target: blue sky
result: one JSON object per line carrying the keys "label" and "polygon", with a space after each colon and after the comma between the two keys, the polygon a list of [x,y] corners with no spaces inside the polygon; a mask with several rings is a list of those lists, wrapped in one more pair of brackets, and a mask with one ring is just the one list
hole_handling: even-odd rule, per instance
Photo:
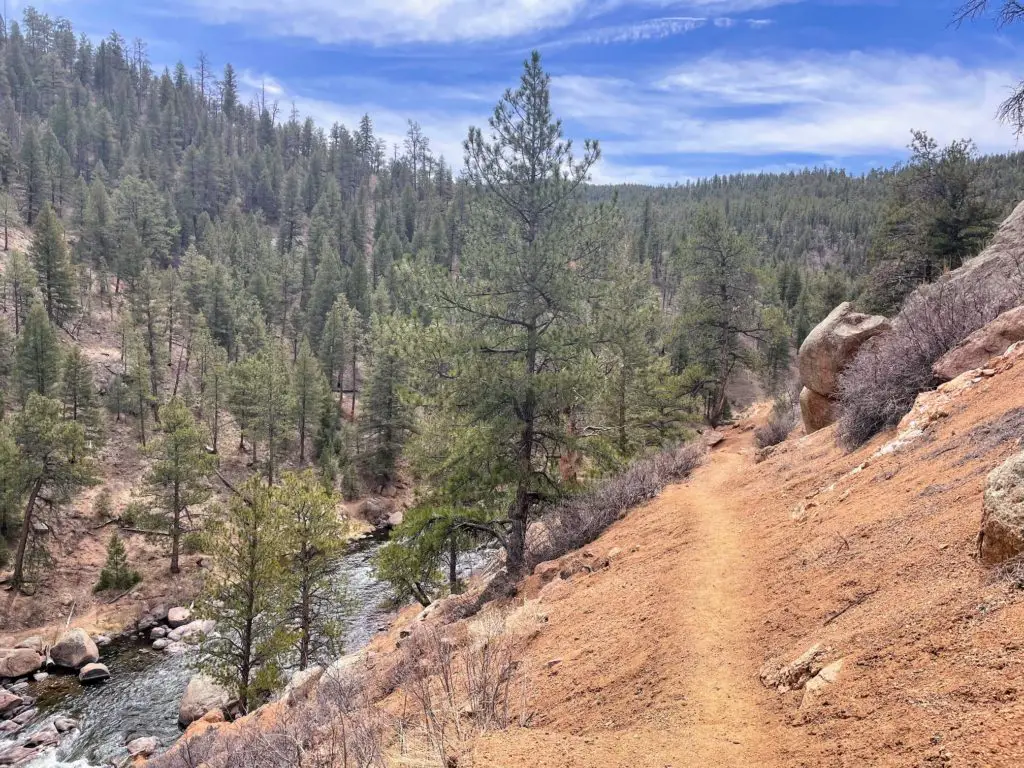
{"label": "blue sky", "polygon": [[193,64],[202,49],[218,69],[230,60],[249,95],[262,84],[287,114],[292,104],[326,126],[337,120],[352,126],[368,111],[385,139],[399,142],[409,118],[421,123],[436,153],[461,166],[461,142],[470,124],[482,124],[505,87],[515,84],[524,56],[538,47],[553,78],[552,103],[571,137],[601,139],[605,155],[594,176],[600,182],[670,183],[714,174],[830,165],[859,172],[903,159],[911,128],[925,129],[942,141],[972,137],[984,152],[1001,152],[1018,148],[1013,132],[993,119],[997,105],[1024,74],[1024,28],[998,30],[986,19],[959,28],[949,25],[958,0],[456,0],[48,0],[35,4],[50,13],[68,16],[76,27],[97,38],[115,28],[127,38],[143,37],[155,65]]}

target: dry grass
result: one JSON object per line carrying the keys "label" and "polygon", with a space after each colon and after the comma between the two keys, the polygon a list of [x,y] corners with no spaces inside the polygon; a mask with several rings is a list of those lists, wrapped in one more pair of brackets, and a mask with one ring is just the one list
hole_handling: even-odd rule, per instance
{"label": "dry grass", "polygon": [[761,449],[776,445],[784,441],[796,425],[798,420],[798,406],[793,394],[785,393],[776,398],[767,423],[755,430],[754,435],[755,445]]}

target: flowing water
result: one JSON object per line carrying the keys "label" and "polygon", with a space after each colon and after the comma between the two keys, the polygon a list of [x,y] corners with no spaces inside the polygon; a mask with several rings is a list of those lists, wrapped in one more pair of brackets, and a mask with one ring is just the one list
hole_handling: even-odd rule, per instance
{"label": "flowing water", "polygon": [[[79,720],[79,728],[65,736],[60,746],[34,761],[31,768],[85,768],[118,762],[126,758],[124,743],[139,736],[156,736],[166,748],[180,736],[177,720],[179,703],[193,670],[189,667],[191,652],[174,655],[152,650],[145,642],[127,641],[101,649],[101,660],[110,667],[111,679],[99,685],[81,686],[75,676],[55,675],[42,682],[32,684],[29,693],[36,697],[41,714],[35,728],[59,715],[66,715]],[[339,565],[338,576],[346,582],[351,604],[345,639],[345,651],[352,652],[363,647],[388,620],[388,612],[383,606],[391,596],[388,586],[374,579],[371,558],[382,542],[367,539],[354,543]]]}

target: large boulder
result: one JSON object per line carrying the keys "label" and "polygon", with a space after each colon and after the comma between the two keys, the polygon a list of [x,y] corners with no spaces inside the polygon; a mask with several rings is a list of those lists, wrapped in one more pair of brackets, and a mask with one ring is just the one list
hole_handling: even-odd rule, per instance
{"label": "large boulder", "polygon": [[231,697],[229,692],[210,678],[204,675],[193,675],[189,682],[179,707],[179,722],[183,727],[203,717],[210,710],[222,710],[229,705]]}
{"label": "large boulder", "polygon": [[983,512],[980,532],[977,539],[979,556],[983,563],[990,565],[1000,564],[1024,552],[1024,451],[1013,456],[989,474],[983,500]]}
{"label": "large boulder", "polygon": [[50,658],[56,665],[69,669],[77,669],[86,664],[94,663],[99,660],[99,653],[96,644],[83,629],[77,628],[68,631],[61,635],[57,642],[50,650]]}
{"label": "large boulder", "polygon": [[130,756],[134,758],[138,756],[145,757],[150,757],[158,751],[161,745],[159,740],[155,737],[150,736],[148,737],[139,737],[127,743],[126,748]]}
{"label": "large boulder", "polygon": [[984,367],[993,357],[1004,354],[1010,346],[1024,339],[1024,304],[1004,312],[982,328],[971,334],[933,364],[932,370],[936,377],[944,381],[952,380],[966,371]]}
{"label": "large boulder", "polygon": [[5,689],[0,688],[0,718],[9,715],[21,707],[24,702],[23,698]]}
{"label": "large boulder", "polygon": [[44,662],[44,658],[34,650],[29,648],[0,649],[0,678],[16,678],[26,676],[38,670]]}
{"label": "large boulder", "polygon": [[835,422],[836,418],[836,405],[834,401],[804,386],[800,395],[800,407],[802,419],[807,433],[819,430]]}
{"label": "large boulder", "polygon": [[855,312],[848,301],[838,306],[820,323],[814,328],[801,345],[798,358],[801,381],[803,386],[825,397],[833,397],[837,392],[840,375],[866,341],[890,329],[890,322],[882,316],[871,316]]}

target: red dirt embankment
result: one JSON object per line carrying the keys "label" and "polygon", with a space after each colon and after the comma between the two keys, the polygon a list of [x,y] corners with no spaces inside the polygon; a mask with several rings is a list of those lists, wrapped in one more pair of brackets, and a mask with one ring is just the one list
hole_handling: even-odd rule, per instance
{"label": "red dirt embankment", "polygon": [[[589,549],[601,555],[620,547],[609,568],[551,583],[539,591],[547,625],[529,647],[531,727],[489,734],[477,744],[475,766],[603,766],[1018,766],[1024,764],[1024,606],[1021,594],[980,566],[973,556],[985,476],[1019,445],[1024,429],[1024,357],[948,398],[922,435],[900,448],[876,455],[895,435],[883,435],[853,454],[837,449],[832,428],[786,442],[763,463],[757,463],[748,424],[734,428],[687,483],[672,488],[619,522]],[[837,682],[805,700],[803,690],[781,694],[760,685],[759,668],[774,656],[790,661],[818,642],[826,649],[825,661],[844,660]],[[524,591],[533,597],[542,585],[532,576]]]}

